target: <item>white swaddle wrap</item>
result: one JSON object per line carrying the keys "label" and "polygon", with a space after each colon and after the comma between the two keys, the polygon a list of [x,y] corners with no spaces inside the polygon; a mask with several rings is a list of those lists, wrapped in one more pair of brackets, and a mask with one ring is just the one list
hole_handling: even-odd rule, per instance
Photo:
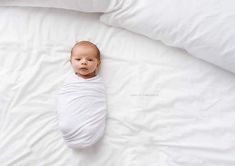
{"label": "white swaddle wrap", "polygon": [[68,146],[74,149],[84,148],[92,145],[96,143],[103,135],[105,127],[107,110],[106,103],[106,96],[105,85],[103,80],[101,76],[97,75],[94,77],[86,79],[79,77],[75,73],[70,73],[65,81],[63,86],[58,94],[57,101],[57,110],[59,127]]}

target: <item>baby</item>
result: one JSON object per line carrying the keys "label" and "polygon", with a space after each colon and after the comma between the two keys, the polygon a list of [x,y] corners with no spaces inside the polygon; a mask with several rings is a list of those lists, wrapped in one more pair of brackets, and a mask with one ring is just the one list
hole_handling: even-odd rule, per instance
{"label": "baby", "polygon": [[96,45],[88,41],[81,41],[76,43],[71,50],[70,62],[74,72],[70,73],[65,81],[63,86],[58,94],[57,101],[57,111],[59,127],[68,146],[74,149],[79,149],[88,147],[94,144],[103,136],[105,128],[106,118],[106,94],[104,82],[101,76],[97,74],[101,62],[100,59],[100,52]]}

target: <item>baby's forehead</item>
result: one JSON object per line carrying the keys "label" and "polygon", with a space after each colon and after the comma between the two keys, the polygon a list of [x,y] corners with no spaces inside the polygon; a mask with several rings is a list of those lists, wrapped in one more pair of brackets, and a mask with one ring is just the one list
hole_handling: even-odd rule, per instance
{"label": "baby's forehead", "polygon": [[98,59],[99,61],[100,59],[100,52],[96,45],[95,45],[92,43],[86,41],[82,41],[82,42],[77,43],[73,46],[71,50],[71,54],[70,58],[77,56],[75,57],[77,57],[81,56],[80,57],[84,54],[90,54],[90,56],[92,55],[93,57]]}
{"label": "baby's forehead", "polygon": [[74,50],[71,56],[75,58],[98,58],[97,54],[96,53],[96,52],[84,50],[83,51],[81,50]]}
{"label": "baby's forehead", "polygon": [[95,54],[97,54],[97,50],[96,47],[93,46],[88,44],[83,44],[79,45],[75,45],[72,50],[72,53],[75,49],[78,53],[83,52],[95,52]]}
{"label": "baby's forehead", "polygon": [[95,54],[72,54],[72,57],[77,58],[97,58],[97,55]]}
{"label": "baby's forehead", "polygon": [[93,45],[89,43],[80,43],[76,44],[73,48],[73,49],[77,48],[81,48],[84,49],[82,48],[87,49],[92,49],[96,51],[96,47]]}

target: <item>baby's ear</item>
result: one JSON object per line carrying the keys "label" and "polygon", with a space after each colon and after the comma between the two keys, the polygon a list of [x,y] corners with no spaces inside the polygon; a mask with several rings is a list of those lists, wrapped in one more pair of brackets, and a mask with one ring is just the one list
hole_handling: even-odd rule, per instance
{"label": "baby's ear", "polygon": [[99,63],[97,65],[98,68],[100,68],[101,62],[99,60]]}

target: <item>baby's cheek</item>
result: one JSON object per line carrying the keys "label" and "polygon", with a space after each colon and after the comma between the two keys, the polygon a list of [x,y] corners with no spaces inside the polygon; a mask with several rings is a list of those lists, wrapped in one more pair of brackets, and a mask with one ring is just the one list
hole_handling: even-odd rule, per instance
{"label": "baby's cheek", "polygon": [[72,64],[73,68],[76,68],[80,65],[76,62],[73,62]]}
{"label": "baby's cheek", "polygon": [[78,67],[76,65],[72,65],[73,70],[76,71],[78,70]]}
{"label": "baby's cheek", "polygon": [[93,66],[92,71],[93,69],[93,71],[97,69],[97,66]]}

